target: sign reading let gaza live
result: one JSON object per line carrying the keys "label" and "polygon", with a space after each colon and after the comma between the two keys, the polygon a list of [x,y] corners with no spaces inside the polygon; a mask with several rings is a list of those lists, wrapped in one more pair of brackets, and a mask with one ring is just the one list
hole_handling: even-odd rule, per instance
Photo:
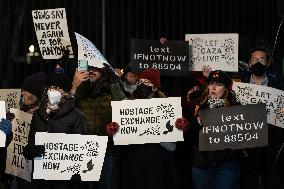
{"label": "sign reading let gaza live", "polygon": [[228,149],[241,149],[259,147],[267,146],[268,142],[268,132],[266,111],[265,104],[256,104],[254,105],[236,106],[216,108],[203,110],[200,115],[204,126],[199,133],[199,151],[214,151]]}
{"label": "sign reading let gaza live", "polygon": [[142,71],[149,68],[159,69],[162,76],[163,75],[176,76],[183,75],[187,75],[189,72],[189,46],[187,42],[183,41],[167,41],[163,44],[156,40],[152,40],[132,39],[131,42],[131,61],[133,65],[133,71]]}

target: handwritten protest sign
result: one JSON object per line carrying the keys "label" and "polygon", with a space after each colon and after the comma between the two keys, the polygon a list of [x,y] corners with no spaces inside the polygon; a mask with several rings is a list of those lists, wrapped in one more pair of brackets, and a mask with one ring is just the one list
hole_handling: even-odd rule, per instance
{"label": "handwritten protest sign", "polygon": [[173,97],[169,98],[138,99],[134,100],[111,101],[112,109],[112,121],[116,122],[120,125],[119,131],[115,134],[114,139],[114,144],[119,145],[138,144],[151,143],[170,142],[183,141],[183,132],[178,130],[175,126],[176,119],[182,117],[181,99],[177,97]]}
{"label": "handwritten protest sign", "polygon": [[21,93],[21,89],[0,89],[0,99],[1,101],[5,101],[6,103],[6,111],[8,111],[11,109],[9,108],[14,108],[19,109],[19,105]]}
{"label": "handwritten protest sign", "polygon": [[98,68],[102,68],[105,67],[104,64],[109,64],[108,62],[101,53],[92,42],[83,36],[77,33],[75,33],[77,41],[78,49],[78,60],[86,60],[88,61],[88,65],[91,66]]}
{"label": "handwritten protest sign", "polygon": [[28,137],[31,123],[32,115],[16,109],[11,109],[10,112],[15,114],[15,117],[12,122],[13,139],[9,145],[7,149],[6,169],[5,173],[19,177],[30,182],[31,181],[32,165],[32,161],[30,160],[26,160],[24,156],[23,155],[23,149],[28,143]]}
{"label": "handwritten protest sign", "polygon": [[199,151],[212,151],[228,149],[241,149],[268,146],[268,133],[266,113],[265,104],[253,104],[255,105],[237,106],[225,107],[202,110],[200,113],[204,127],[199,133]]}
{"label": "handwritten protest sign", "polygon": [[238,72],[238,34],[185,34],[185,40],[188,41],[191,46],[192,52],[189,54],[191,55],[190,60],[190,70],[195,71],[202,71],[203,65],[209,65],[214,70],[220,70],[232,72]]}
{"label": "handwritten protest sign", "polygon": [[45,145],[45,155],[41,158],[34,158],[34,170],[33,177],[34,179],[57,180],[69,180],[75,176],[78,180],[78,176],[80,176],[82,181],[99,181],[106,150],[108,138],[107,136],[83,135],[75,134],[53,133],[36,133],[35,140],[37,145]]}
{"label": "handwritten protest sign", "polygon": [[131,42],[131,60],[132,66],[134,71],[142,71],[149,68],[159,69],[162,75],[176,76],[189,74],[189,46],[187,42],[183,41],[167,41],[163,44],[156,40],[152,40],[132,39]]}
{"label": "handwritten protest sign", "polygon": [[[2,118],[6,118],[6,114],[5,101],[0,101],[0,121]],[[0,130],[0,147],[5,147],[6,143],[6,134],[4,132]]]}
{"label": "handwritten protest sign", "polygon": [[280,127],[284,128],[284,91],[279,90],[274,88],[258,85],[245,83],[237,82],[233,82],[233,86],[232,88],[236,93],[237,100],[243,105],[248,104],[266,103],[267,115],[267,122],[270,124]]}
{"label": "handwritten protest sign", "polygon": [[42,57],[45,59],[58,59],[63,56],[65,51],[69,51],[69,57],[73,57],[73,52],[69,36],[68,28],[67,23],[66,12],[64,8],[59,8],[57,9],[34,10],[33,9],[32,14],[35,30]]}

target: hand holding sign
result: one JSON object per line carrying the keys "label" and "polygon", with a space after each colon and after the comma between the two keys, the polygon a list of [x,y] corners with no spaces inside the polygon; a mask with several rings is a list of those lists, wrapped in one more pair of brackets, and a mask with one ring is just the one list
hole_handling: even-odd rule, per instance
{"label": "hand holding sign", "polygon": [[0,122],[0,130],[4,132],[7,136],[8,135],[11,133],[12,129],[12,125],[11,121],[6,119],[2,118]]}
{"label": "hand holding sign", "polygon": [[109,122],[111,123],[108,123],[106,127],[106,131],[109,136],[113,136],[114,135],[118,132],[119,128],[119,127],[118,123],[114,122]]}
{"label": "hand holding sign", "polygon": [[175,127],[179,129],[179,130],[183,130],[184,131],[188,130],[189,123],[187,119],[185,118],[178,118],[175,123]]}

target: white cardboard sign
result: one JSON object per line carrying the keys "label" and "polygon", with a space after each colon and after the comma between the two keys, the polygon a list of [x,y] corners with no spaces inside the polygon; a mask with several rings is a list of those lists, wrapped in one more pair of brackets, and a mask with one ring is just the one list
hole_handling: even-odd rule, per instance
{"label": "white cardboard sign", "polygon": [[69,36],[68,28],[67,23],[66,12],[65,8],[59,8],[57,9],[34,10],[33,9],[32,14],[34,25],[35,30],[42,57],[45,59],[57,59],[61,58],[64,54],[64,50],[69,50],[69,57],[73,57],[73,52]]}
{"label": "white cardboard sign", "polygon": [[[0,121],[2,118],[6,118],[6,114],[5,101],[0,101]],[[6,134],[4,132],[0,130],[0,147],[5,147],[6,143]]]}
{"label": "white cardboard sign", "polygon": [[280,127],[284,128],[284,91],[279,90],[271,87],[262,86],[260,85],[252,84],[237,82],[233,82],[233,86],[232,88],[236,93],[237,99],[240,103],[244,105],[249,104],[253,104],[262,103],[266,104],[267,114],[267,122],[270,124]]}
{"label": "white cardboard sign", "polygon": [[28,137],[31,123],[32,115],[17,109],[11,109],[10,112],[15,114],[15,117],[12,122],[13,139],[7,148],[6,170],[4,171],[8,174],[16,176],[21,178],[30,182],[31,181],[32,165],[32,161],[30,160],[26,160],[24,156],[23,155],[23,149],[28,143]]}
{"label": "white cardboard sign", "polygon": [[36,145],[45,145],[45,154],[43,157],[34,159],[34,170],[33,177],[34,179],[57,180],[70,180],[73,176],[80,177],[82,181],[99,181],[104,159],[107,146],[108,138],[107,136],[84,135],[76,134],[54,133],[49,133],[37,132],[35,138]]}
{"label": "white cardboard sign", "polygon": [[176,119],[182,117],[181,98],[179,97],[171,97],[167,98],[163,98],[141,99],[132,100],[114,101],[111,102],[112,108],[112,121],[118,123],[120,127],[118,132],[114,135],[114,144],[117,145],[140,144],[151,143],[170,142],[183,141],[183,132],[179,130],[175,127],[175,123]]}
{"label": "white cardboard sign", "polygon": [[8,111],[11,109],[9,108],[14,108],[19,109],[20,107],[19,108],[19,103],[21,95],[21,89],[0,89],[0,99],[1,101],[5,101],[6,103],[6,111]]}
{"label": "white cardboard sign", "polygon": [[222,33],[217,34],[185,34],[185,40],[188,41],[191,47],[190,58],[190,71],[202,71],[203,66],[207,65],[211,66],[212,70],[221,70],[231,72],[238,72],[238,34],[234,33]]}
{"label": "white cardboard sign", "polygon": [[88,61],[88,65],[91,66],[98,68],[103,68],[104,66],[105,68],[104,63],[109,65],[108,61],[105,58],[92,42],[83,36],[75,32],[76,37],[77,41],[78,49],[78,60],[86,60]]}

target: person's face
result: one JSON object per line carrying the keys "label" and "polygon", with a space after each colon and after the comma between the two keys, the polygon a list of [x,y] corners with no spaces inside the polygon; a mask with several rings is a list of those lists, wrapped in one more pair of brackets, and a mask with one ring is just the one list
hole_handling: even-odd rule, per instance
{"label": "person's face", "polygon": [[89,73],[89,78],[91,82],[94,82],[98,80],[102,77],[102,75],[99,71],[95,70],[90,70]]}
{"label": "person's face", "polygon": [[256,51],[252,53],[251,56],[249,63],[250,67],[258,62],[259,62],[267,68],[269,65],[269,61],[267,60],[266,53],[262,51]]}
{"label": "person's face", "polygon": [[130,84],[133,85],[137,83],[138,78],[137,74],[131,73],[133,72],[128,72],[125,77],[126,81]]}
{"label": "person's face", "polygon": [[21,94],[23,98],[23,104],[26,106],[30,106],[36,104],[37,100],[38,100],[37,97],[27,91],[23,90],[21,93]]}
{"label": "person's face", "polygon": [[220,99],[223,95],[225,91],[225,87],[224,84],[214,82],[210,82],[212,83],[209,83],[208,88],[209,92],[208,90],[208,94],[210,98],[215,98]]}

